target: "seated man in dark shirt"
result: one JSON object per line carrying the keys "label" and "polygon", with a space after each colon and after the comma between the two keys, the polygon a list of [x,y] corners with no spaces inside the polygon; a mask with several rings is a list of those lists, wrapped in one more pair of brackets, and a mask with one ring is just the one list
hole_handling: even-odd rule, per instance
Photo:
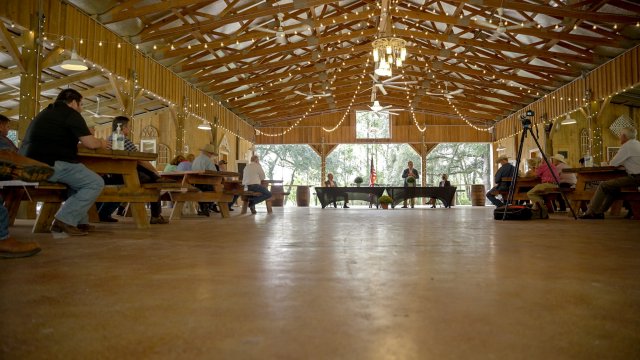
{"label": "seated man in dark shirt", "polygon": [[53,235],[64,233],[68,235],[79,236],[87,235],[94,227],[89,224],[88,211],[102,191],[105,183],[100,176],[78,161],[78,142],[89,149],[108,148],[105,140],[95,138],[91,133],[84,119],[81,115],[83,97],[79,92],[73,89],[64,89],[57,97],[55,102],[40,112],[29,125],[19,153],[25,156],[43,162],[54,167],[54,173],[47,181],[63,183],[68,186],[68,197],[56,214],[51,229]]}
{"label": "seated man in dark shirt", "polygon": [[494,177],[494,181],[496,185],[490,190],[486,193],[486,197],[489,199],[492,204],[498,207],[505,205],[502,201],[496,198],[496,195],[501,191],[509,191],[510,182],[502,180],[504,179],[502,178],[513,177],[515,171],[515,167],[508,162],[508,157],[503,155],[497,158],[498,162],[501,166],[496,173]]}

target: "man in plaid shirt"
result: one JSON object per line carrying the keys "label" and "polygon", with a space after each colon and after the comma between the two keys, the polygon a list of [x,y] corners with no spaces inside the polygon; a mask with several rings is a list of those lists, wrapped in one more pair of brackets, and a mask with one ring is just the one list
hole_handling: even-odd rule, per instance
{"label": "man in plaid shirt", "polygon": [[[112,132],[115,133],[119,124],[124,137],[124,151],[138,151],[137,147],[128,137],[130,133],[129,122],[129,118],[122,116],[116,116],[112,123]],[[153,165],[147,161],[139,161],[137,168],[140,183],[147,183],[154,182],[159,179],[159,175]],[[116,222],[119,221],[111,216],[119,205],[119,203],[97,203],[99,217],[102,222]],[[151,214],[150,224],[165,224],[169,222],[161,216],[161,201],[150,202]],[[104,176],[105,184],[111,185],[122,184],[124,179],[119,175],[112,174]],[[108,142],[111,146],[113,136],[109,136]]]}

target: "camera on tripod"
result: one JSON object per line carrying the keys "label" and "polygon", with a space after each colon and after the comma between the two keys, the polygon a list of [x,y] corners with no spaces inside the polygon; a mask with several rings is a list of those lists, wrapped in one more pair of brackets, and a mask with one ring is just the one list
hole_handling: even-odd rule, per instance
{"label": "camera on tripod", "polygon": [[535,113],[533,110],[527,110],[525,114],[526,115],[521,115],[521,121],[524,129],[530,128],[532,123],[531,118],[532,117],[536,114]]}

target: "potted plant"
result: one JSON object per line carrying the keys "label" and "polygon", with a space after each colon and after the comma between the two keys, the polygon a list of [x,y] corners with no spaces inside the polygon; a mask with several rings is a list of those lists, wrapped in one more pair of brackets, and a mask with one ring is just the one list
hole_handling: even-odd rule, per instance
{"label": "potted plant", "polygon": [[415,187],[416,185],[416,179],[414,177],[410,176],[411,177],[407,177],[407,185],[410,187]]}
{"label": "potted plant", "polygon": [[386,195],[383,195],[379,197],[378,201],[380,205],[381,205],[383,209],[388,209],[389,203],[390,205],[393,201],[393,200],[390,196]]}
{"label": "potted plant", "polygon": [[354,182],[359,188],[360,186],[360,184],[362,184],[364,180],[363,179],[361,176],[357,176],[354,180]]}

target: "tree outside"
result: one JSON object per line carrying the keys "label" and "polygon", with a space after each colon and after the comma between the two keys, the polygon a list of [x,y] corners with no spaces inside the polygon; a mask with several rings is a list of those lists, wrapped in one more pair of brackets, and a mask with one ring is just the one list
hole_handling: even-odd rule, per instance
{"label": "tree outside", "polygon": [[[380,186],[402,186],[403,180],[401,176],[409,161],[413,161],[416,169],[422,174],[420,157],[408,144],[341,144],[327,157],[326,172],[334,173],[334,179],[339,186],[354,186],[354,179],[360,175],[364,180],[364,187],[369,184],[370,165],[373,160],[377,176],[376,184]],[[436,146],[427,157],[427,178],[420,180],[419,184],[430,186],[437,186],[443,173],[448,174],[452,185],[458,186],[458,194],[456,204],[461,205],[470,204],[470,189],[468,185],[475,184],[484,184],[487,189],[491,186],[490,145],[483,143],[447,143]],[[289,204],[295,203],[295,185],[322,186],[320,158],[308,145],[256,145],[256,153],[260,156],[267,178],[283,180],[285,188],[290,192],[288,199]]]}

